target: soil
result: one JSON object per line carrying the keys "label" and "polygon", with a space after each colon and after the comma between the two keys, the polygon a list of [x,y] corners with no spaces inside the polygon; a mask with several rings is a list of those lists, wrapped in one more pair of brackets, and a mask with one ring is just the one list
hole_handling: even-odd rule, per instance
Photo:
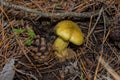
{"label": "soil", "polygon": [[[96,70],[97,72],[96,80],[107,80],[111,79],[114,80],[115,77],[111,75],[111,73],[105,69],[103,65],[98,66],[99,62],[98,63],[97,57],[101,55],[107,64],[108,63],[117,74],[120,75],[120,11],[120,1],[100,0],[80,0],[82,1],[76,0],[66,0],[68,1],[62,0],[63,1],[57,0],[6,0],[6,3],[14,4],[15,5],[19,5],[36,10],[46,13],[56,13],[54,14],[64,13],[66,14],[72,12],[72,13],[89,13],[98,11],[98,14],[91,15],[91,17],[83,17],[85,16],[79,17],[75,17],[75,14],[71,16],[53,17],[55,16],[49,17],[41,16],[36,13],[29,13],[29,12],[22,9],[6,6],[2,7],[2,5],[0,5],[2,11],[0,14],[0,71],[2,71],[4,66],[9,58],[13,57],[12,58],[16,59],[14,66],[15,72],[15,74],[13,80],[91,80],[95,79],[95,74]],[[64,20],[70,20],[78,24],[84,34],[84,36],[85,40],[83,44],[79,46],[77,46],[71,43],[67,47],[71,49],[76,53],[74,58],[70,59],[67,59],[61,62],[54,54],[55,48],[54,50],[53,44],[55,40],[58,36],[56,35],[54,30],[55,26],[58,22]],[[100,16],[100,11],[102,7],[104,9]],[[29,45],[25,42],[28,40],[31,40]],[[28,30],[29,29],[33,31],[29,35]],[[14,30],[15,28],[17,31],[16,33]],[[20,33],[20,29],[22,29],[21,31]]]}

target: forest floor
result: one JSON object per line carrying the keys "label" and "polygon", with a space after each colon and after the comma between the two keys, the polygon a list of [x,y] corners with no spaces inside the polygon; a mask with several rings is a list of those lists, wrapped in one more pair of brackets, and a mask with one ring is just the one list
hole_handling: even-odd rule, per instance
{"label": "forest floor", "polygon": [[[120,79],[120,0],[1,0],[0,3],[0,60],[0,78],[4,77],[15,80],[116,80]],[[71,59],[67,59],[62,62],[58,60],[54,54],[54,50],[52,45],[57,37],[54,30],[55,26],[58,22],[64,20],[70,20],[74,22],[79,25],[84,35],[84,42],[81,46],[77,46],[71,43],[67,46],[75,51],[75,57]],[[7,67],[6,69],[6,65],[8,65]]]}

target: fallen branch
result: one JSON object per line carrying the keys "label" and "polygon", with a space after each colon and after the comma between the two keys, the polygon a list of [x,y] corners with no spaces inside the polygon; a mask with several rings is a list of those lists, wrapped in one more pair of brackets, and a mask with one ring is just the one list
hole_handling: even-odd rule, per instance
{"label": "fallen branch", "polygon": [[11,8],[22,10],[28,12],[36,14],[43,17],[50,17],[55,18],[59,17],[57,18],[62,17],[66,17],[70,16],[75,17],[90,18],[91,16],[95,16],[99,14],[99,11],[91,12],[87,12],[79,13],[73,12],[59,13],[49,13],[38,11],[34,9],[30,9],[30,8],[19,5],[11,4],[3,0],[0,0],[0,4],[6,7]]}

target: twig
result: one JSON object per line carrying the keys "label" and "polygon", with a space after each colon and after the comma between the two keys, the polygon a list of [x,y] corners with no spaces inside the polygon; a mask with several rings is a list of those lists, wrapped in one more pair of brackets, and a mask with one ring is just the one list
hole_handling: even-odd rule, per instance
{"label": "twig", "polygon": [[94,80],[97,80],[96,74],[97,75],[99,67],[100,67],[100,63],[99,60],[100,62],[102,57],[103,51],[103,45],[102,45],[100,53],[100,57],[98,59],[98,63],[95,71]]}
{"label": "twig", "polygon": [[96,22],[89,33],[88,34],[87,38],[90,37],[90,36],[94,30],[100,18],[103,11],[103,6],[99,12],[99,14],[97,18]]}
{"label": "twig", "polygon": [[89,12],[77,13],[73,12],[59,13],[49,13],[38,11],[34,9],[30,9],[30,8],[19,5],[11,4],[3,0],[0,0],[1,5],[4,5],[5,7],[17,9],[22,10],[27,12],[34,13],[40,16],[45,17],[50,17],[54,18],[65,17],[72,16],[77,17],[90,18],[91,16],[95,16],[99,14],[99,12],[97,11],[93,12]]}
{"label": "twig", "polygon": [[19,70],[15,68],[14,68],[17,72],[30,77],[34,79],[34,80],[38,80],[38,78],[32,74],[26,73],[25,71]]}
{"label": "twig", "polygon": [[[86,69],[82,60],[80,58],[81,68],[83,71],[83,72],[85,75],[87,79],[88,80],[90,80],[90,77]],[[79,66],[80,66],[80,65],[79,64]]]}
{"label": "twig", "polygon": [[105,68],[115,79],[116,80],[120,80],[120,76],[108,65],[109,64],[105,62],[103,58],[100,59],[102,60],[98,60],[99,58],[97,56],[97,59]]}

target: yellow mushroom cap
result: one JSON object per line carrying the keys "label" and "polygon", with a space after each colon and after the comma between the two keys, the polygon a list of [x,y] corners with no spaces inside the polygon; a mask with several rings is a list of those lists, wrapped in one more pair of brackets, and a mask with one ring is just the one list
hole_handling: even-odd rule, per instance
{"label": "yellow mushroom cap", "polygon": [[77,24],[72,21],[66,20],[59,22],[55,27],[56,34],[62,38],[67,41],[69,41],[76,45],[81,45],[84,41],[84,36],[81,30],[78,26]]}

